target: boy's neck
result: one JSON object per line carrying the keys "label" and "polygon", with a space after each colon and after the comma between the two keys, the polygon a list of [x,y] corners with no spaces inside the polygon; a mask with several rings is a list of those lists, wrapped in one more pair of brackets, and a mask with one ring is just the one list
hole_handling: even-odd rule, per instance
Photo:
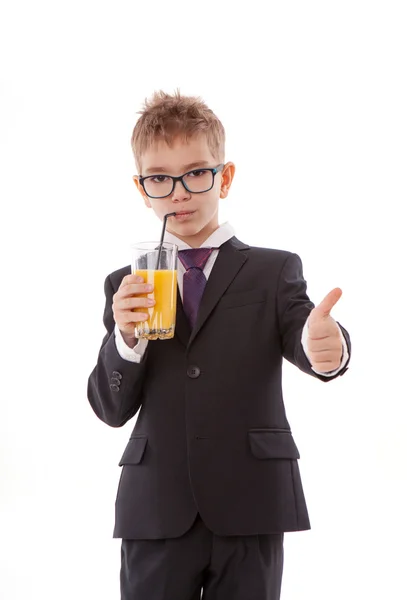
{"label": "boy's neck", "polygon": [[195,235],[191,236],[183,236],[167,228],[167,231],[179,239],[187,244],[192,248],[199,248],[219,227],[218,223],[215,227],[213,224],[210,228],[206,228],[206,227],[199,232]]}

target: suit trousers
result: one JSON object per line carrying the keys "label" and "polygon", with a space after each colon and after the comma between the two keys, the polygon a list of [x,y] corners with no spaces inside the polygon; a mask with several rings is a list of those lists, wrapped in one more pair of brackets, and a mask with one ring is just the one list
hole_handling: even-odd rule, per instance
{"label": "suit trousers", "polygon": [[280,600],[284,553],[284,533],[251,535],[247,536],[218,536],[207,529],[199,514],[191,528],[181,537],[164,539],[148,540],[122,539],[120,580],[121,600],[270,600]]}

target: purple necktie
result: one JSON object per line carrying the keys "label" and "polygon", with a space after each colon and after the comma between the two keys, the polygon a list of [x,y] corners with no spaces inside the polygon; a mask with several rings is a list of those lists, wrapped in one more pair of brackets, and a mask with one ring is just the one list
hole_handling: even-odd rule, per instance
{"label": "purple necktie", "polygon": [[212,248],[196,248],[198,249],[179,250],[178,256],[186,271],[183,277],[183,304],[184,310],[192,329],[195,324],[199,307],[203,294],[207,280],[203,272],[206,263],[212,251]]}

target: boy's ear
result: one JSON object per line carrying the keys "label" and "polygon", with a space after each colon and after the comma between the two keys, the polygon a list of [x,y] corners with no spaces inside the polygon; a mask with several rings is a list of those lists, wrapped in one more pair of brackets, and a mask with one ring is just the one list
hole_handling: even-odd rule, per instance
{"label": "boy's ear", "polygon": [[148,208],[152,208],[149,198],[145,192],[143,187],[140,183],[137,175],[135,175],[134,177],[133,175],[133,180],[138,190],[141,194],[143,198],[144,202]]}
{"label": "boy's ear", "polygon": [[220,191],[220,198],[226,198],[233,180],[235,172],[235,166],[233,162],[228,162],[225,166],[222,173],[222,179]]}

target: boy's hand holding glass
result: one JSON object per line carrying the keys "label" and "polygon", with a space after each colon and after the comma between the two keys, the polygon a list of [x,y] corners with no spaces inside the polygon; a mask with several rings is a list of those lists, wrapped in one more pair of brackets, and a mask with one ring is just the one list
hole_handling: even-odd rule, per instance
{"label": "boy's hand holding glass", "polygon": [[133,347],[137,342],[135,335],[135,324],[148,320],[148,314],[144,309],[151,308],[155,303],[155,299],[145,297],[145,295],[152,292],[155,287],[151,284],[146,284],[141,276],[131,274],[124,277],[118,290],[113,297],[113,313],[114,319],[118,327],[122,334],[124,340],[129,347]]}
{"label": "boy's hand holding glass", "polygon": [[175,329],[177,296],[177,265],[178,247],[174,244],[163,242],[166,218],[165,219],[160,242],[143,242],[132,246],[132,274],[140,276],[148,283],[153,284],[154,292],[151,296],[155,301],[155,306],[148,305],[148,319],[135,323],[135,338],[143,338],[148,340],[167,339],[173,338]]}
{"label": "boy's hand holding glass", "polygon": [[136,345],[138,337],[150,340],[173,338],[175,329],[177,294],[177,265],[178,247],[174,244],[163,243],[166,226],[167,218],[177,213],[170,213],[164,216],[160,242],[143,242],[132,246],[132,273],[124,277],[117,292],[113,296],[113,316],[126,344],[132,348]]}

